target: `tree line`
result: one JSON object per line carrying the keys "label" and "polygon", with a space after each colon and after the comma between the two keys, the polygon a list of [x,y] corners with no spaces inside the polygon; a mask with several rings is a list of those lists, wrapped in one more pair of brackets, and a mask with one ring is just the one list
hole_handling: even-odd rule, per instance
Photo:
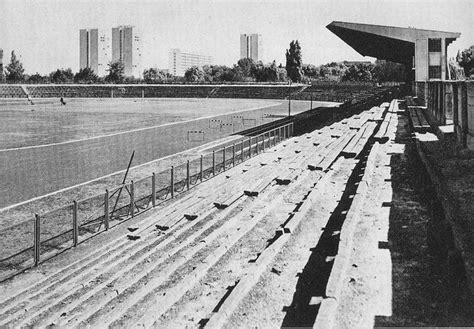
{"label": "tree line", "polygon": [[[260,61],[256,62],[249,58],[243,58],[231,67],[223,65],[209,65],[201,67],[192,67],[186,70],[184,77],[173,76],[167,72],[153,68],[144,70],[142,78],[124,77],[124,65],[120,62],[113,62],[108,64],[107,75],[99,78],[91,68],[80,69],[78,73],[73,73],[71,69],[58,69],[47,75],[36,73],[32,75],[25,75],[23,65],[12,50],[10,63],[6,67],[4,72],[0,72],[0,82],[17,83],[53,83],[57,84],[66,83],[170,83],[177,82],[208,83],[231,82],[298,82],[309,83],[313,81],[327,80],[340,81],[363,81],[370,82],[405,81],[407,72],[404,65],[376,59],[375,63],[364,63],[334,62],[318,66],[310,64],[303,64],[301,47],[298,40],[293,40],[285,53],[286,65],[278,64],[274,61],[266,64]],[[467,77],[474,73],[473,47],[458,53],[456,60],[464,72]]]}

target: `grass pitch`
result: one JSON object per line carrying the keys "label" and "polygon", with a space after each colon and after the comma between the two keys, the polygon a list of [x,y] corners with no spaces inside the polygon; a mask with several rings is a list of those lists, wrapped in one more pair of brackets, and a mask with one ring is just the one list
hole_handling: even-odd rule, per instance
{"label": "grass pitch", "polygon": [[[58,99],[34,99],[35,105],[17,104],[0,103],[0,150],[72,141],[118,133],[166,124],[191,120],[203,117],[215,116],[227,113],[259,108],[267,109],[268,114],[287,115],[287,100],[231,99],[66,99],[67,105],[61,106]],[[309,109],[309,102],[292,101],[293,114]]]}

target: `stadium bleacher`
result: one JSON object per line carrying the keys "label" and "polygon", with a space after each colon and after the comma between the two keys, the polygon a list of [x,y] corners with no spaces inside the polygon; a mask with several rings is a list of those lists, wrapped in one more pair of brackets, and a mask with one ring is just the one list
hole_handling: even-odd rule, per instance
{"label": "stadium bleacher", "polygon": [[158,98],[162,97],[171,98],[252,98],[275,99],[283,99],[287,97],[290,91],[294,94],[299,92],[306,87],[299,85],[292,86],[280,85],[270,86],[272,85],[241,86],[237,85],[227,86],[203,85],[31,85],[26,87],[29,94],[33,97],[80,97],[103,98],[113,97],[138,98],[142,97],[151,98]]}
{"label": "stadium bleacher", "polygon": [[374,83],[352,82],[347,83],[333,82],[319,82],[311,85],[304,89],[304,91],[293,96],[293,99],[304,100],[310,100],[310,99],[322,101],[331,101],[344,103],[345,102],[364,99],[378,91],[382,91],[389,87],[377,87]]}
{"label": "stadium bleacher", "polygon": [[79,85],[72,84],[54,85],[28,85],[23,87],[18,85],[0,85],[0,98],[11,97],[19,97],[24,98],[28,95],[34,98],[57,98],[61,97],[76,98],[154,98],[241,98],[264,99],[286,99],[291,95],[292,100],[308,100],[342,102],[355,102],[388,88],[378,86],[372,83],[352,83],[323,82],[310,85],[295,84],[291,85],[178,85],[171,84],[167,85]]}
{"label": "stadium bleacher", "polygon": [[27,96],[20,85],[0,85],[0,98],[26,98]]}
{"label": "stadium bleacher", "polygon": [[274,99],[284,99],[288,97],[290,93],[294,95],[299,93],[306,88],[306,86],[296,85],[288,85],[290,86],[283,85],[271,86],[266,85],[262,86],[220,86],[211,97],[216,98],[251,98]]}

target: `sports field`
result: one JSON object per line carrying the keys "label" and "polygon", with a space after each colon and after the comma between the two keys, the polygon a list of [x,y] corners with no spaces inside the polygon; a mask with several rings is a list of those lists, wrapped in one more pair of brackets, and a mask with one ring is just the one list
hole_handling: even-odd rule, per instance
{"label": "sports field", "polygon": [[[67,105],[62,107],[57,99],[40,99],[35,101],[35,105],[17,104],[0,104],[0,178],[2,182],[0,189],[0,208],[14,204],[64,188],[95,179],[125,169],[131,154],[135,150],[134,166],[191,148],[275,119],[288,114],[288,101],[281,100],[227,99],[66,99]],[[291,101],[291,113],[295,114],[309,109],[310,104],[306,101]],[[188,131],[202,131],[202,138],[189,139]],[[331,103],[323,103],[313,102],[313,107],[331,105]]]}
{"label": "sports field", "polygon": [[[203,117],[213,116],[255,108],[272,107],[269,112],[276,114],[287,114],[279,112],[282,101],[237,99],[67,99],[67,106],[60,105],[59,99],[34,99],[35,105],[17,104],[0,104],[0,149],[5,149],[64,142],[119,133],[142,128],[157,126],[170,123],[190,120]],[[302,110],[300,104],[295,104],[295,113]]]}

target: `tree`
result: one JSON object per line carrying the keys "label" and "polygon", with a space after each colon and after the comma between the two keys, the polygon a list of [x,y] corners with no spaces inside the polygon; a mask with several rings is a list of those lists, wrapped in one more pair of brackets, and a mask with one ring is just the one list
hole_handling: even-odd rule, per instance
{"label": "tree", "polygon": [[371,64],[358,64],[356,65],[351,65],[347,71],[346,70],[344,74],[342,77],[342,81],[372,81],[372,72],[373,65]]}
{"label": "tree", "polygon": [[[0,64],[0,83],[4,83],[5,81],[5,77],[4,73],[3,64]],[[3,55],[2,50],[0,50],[0,58]]]}
{"label": "tree", "polygon": [[248,81],[253,81],[253,77],[250,76],[252,75],[247,76],[244,72],[242,68],[238,65],[234,64],[234,66],[232,69],[234,80],[232,81],[241,81],[239,82]]}
{"label": "tree", "polygon": [[78,73],[75,74],[74,78],[74,82],[77,83],[94,83],[98,81],[99,79],[98,77],[92,69],[88,67],[85,68],[81,69],[80,69]]}
{"label": "tree", "polygon": [[461,52],[458,52],[457,58],[456,59],[460,66],[464,69],[465,75],[467,77],[471,77],[469,76],[474,75],[474,46],[472,46],[468,49],[466,49]]}
{"label": "tree", "polygon": [[65,83],[69,83],[73,81],[74,79],[74,74],[70,68],[66,69],[57,69],[56,71],[52,72],[51,72],[49,76],[52,83],[58,84]]}
{"label": "tree", "polygon": [[122,83],[124,80],[124,64],[120,61],[116,61],[108,64],[108,74],[105,78],[105,81],[109,83]]}
{"label": "tree", "polygon": [[277,81],[287,81],[288,79],[287,72],[285,68],[280,65],[281,66],[277,67]]}
{"label": "tree", "polygon": [[187,82],[204,82],[205,80],[205,75],[203,71],[198,67],[196,66],[194,66],[186,70],[185,74],[185,78]]}
{"label": "tree", "polygon": [[6,66],[6,79],[9,83],[10,82],[16,83],[24,81],[24,69],[22,64],[17,58],[14,51],[12,51],[11,54],[11,59],[10,64]]}
{"label": "tree", "polygon": [[375,65],[372,70],[373,78],[379,82],[384,82],[393,81],[402,82],[406,80],[406,72],[405,65],[388,61],[382,60],[376,60]]}
{"label": "tree", "polygon": [[266,75],[265,68],[264,64],[260,61],[259,62],[252,66],[251,73],[254,78],[255,76],[256,81],[258,82],[262,82],[267,81],[267,77]]}
{"label": "tree", "polygon": [[320,69],[314,65],[310,64],[303,64],[302,67],[302,74],[307,77],[312,79],[316,79],[320,77]]}
{"label": "tree", "polygon": [[464,80],[466,79],[465,72],[464,70],[454,58],[450,58],[448,62],[448,68],[450,72],[450,76],[451,80]]}
{"label": "tree", "polygon": [[293,82],[297,82],[301,80],[302,72],[301,68],[302,66],[302,59],[301,48],[298,40],[293,40],[290,44],[290,48],[286,50],[286,70],[289,77]]}
{"label": "tree", "polygon": [[251,77],[252,67],[255,66],[255,62],[253,59],[249,58],[242,58],[237,62],[237,66],[242,70],[242,74],[246,77]]}
{"label": "tree", "polygon": [[220,81],[224,81],[225,76],[226,72],[229,68],[223,65],[212,65],[208,68],[207,73],[203,68],[203,72],[206,74],[204,76],[206,81],[215,81],[219,82]]}
{"label": "tree", "polygon": [[28,83],[37,84],[45,83],[49,83],[49,77],[47,76],[43,76],[38,73],[34,73],[36,74],[31,75],[27,80]]}
{"label": "tree", "polygon": [[269,82],[286,81],[286,70],[282,67],[277,67],[275,60],[270,64],[263,64],[260,60],[257,64],[252,67],[252,74],[255,78],[257,82]]}
{"label": "tree", "polygon": [[144,70],[143,74],[143,78],[145,82],[151,84],[155,83],[159,83],[167,81],[169,78],[168,74],[162,71],[155,68],[151,68],[147,70]]}
{"label": "tree", "polygon": [[320,71],[320,76],[323,78],[327,77],[330,73],[330,69],[327,66],[323,65],[319,67]]}
{"label": "tree", "polygon": [[226,66],[222,66],[222,69],[220,77],[221,81],[230,81],[228,82],[237,81],[241,81],[242,79],[241,70],[237,65],[233,68],[231,68]]}

